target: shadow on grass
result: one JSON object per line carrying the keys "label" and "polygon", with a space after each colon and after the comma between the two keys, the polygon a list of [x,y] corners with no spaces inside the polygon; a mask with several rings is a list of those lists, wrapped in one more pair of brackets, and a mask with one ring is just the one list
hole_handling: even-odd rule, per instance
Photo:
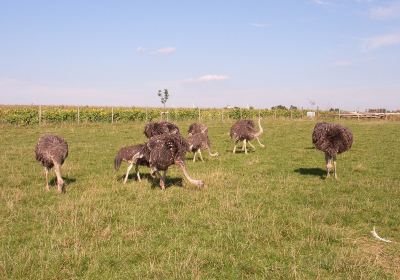
{"label": "shadow on grass", "polygon": [[[160,188],[159,182],[160,182],[159,178],[155,177],[154,179],[149,173],[140,173],[141,181],[146,180],[150,182],[151,184],[151,189]],[[165,185],[166,189],[170,187],[175,186],[182,187],[182,178],[178,177],[168,177],[168,175],[167,174]],[[128,179],[127,184],[131,180],[138,181],[137,178],[136,173],[132,173],[128,175]],[[125,175],[121,175],[123,176],[119,176],[117,180],[123,182]]]}
{"label": "shadow on grass", "polygon": [[[74,183],[75,181],[76,183],[76,179],[74,178],[62,177],[62,178],[64,181],[65,185],[69,185]],[[52,186],[56,186],[57,184],[57,179],[58,178],[54,177],[50,180],[49,181],[49,185]]]}
{"label": "shadow on grass", "polygon": [[[245,151],[240,148],[238,148],[237,150],[236,148],[235,154],[245,154]],[[250,153],[254,153],[255,151],[255,150],[251,148],[246,150],[248,151],[246,152]],[[233,154],[233,149],[226,149],[225,151],[230,153]]]}
{"label": "shadow on grass", "polygon": [[326,174],[326,171],[320,168],[298,168],[293,171],[302,175],[311,176],[317,176],[321,178],[322,179],[324,179]]}
{"label": "shadow on grass", "polygon": [[[183,179],[179,177],[168,177],[167,175],[165,182],[165,188],[167,189],[170,187],[175,186],[182,187],[182,181]],[[159,182],[161,181],[157,178],[155,178],[153,179],[150,175],[151,184],[151,188],[153,189],[160,188]]]}

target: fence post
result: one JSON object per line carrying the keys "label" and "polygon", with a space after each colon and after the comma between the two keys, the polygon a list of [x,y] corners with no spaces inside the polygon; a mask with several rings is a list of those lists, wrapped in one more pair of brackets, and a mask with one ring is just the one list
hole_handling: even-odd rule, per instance
{"label": "fence post", "polygon": [[148,108],[146,106],[146,123],[148,120]]}
{"label": "fence post", "polygon": [[340,121],[341,115],[341,110],[339,108],[338,112],[338,116]]}
{"label": "fence post", "polygon": [[222,108],[221,117],[221,121],[224,122],[224,112]]}
{"label": "fence post", "polygon": [[42,113],[42,108],[40,104],[39,106],[39,125],[41,125]]}
{"label": "fence post", "polygon": [[240,112],[240,119],[243,119],[242,114],[242,108],[241,107],[239,108]]}
{"label": "fence post", "polygon": [[277,117],[276,113],[276,109],[274,109],[274,119],[278,118]]}
{"label": "fence post", "polygon": [[80,123],[80,106],[78,106],[77,111],[77,121],[79,125]]}
{"label": "fence post", "polygon": [[319,106],[317,106],[317,110],[316,117],[317,121],[319,118]]}
{"label": "fence post", "polygon": [[303,106],[301,109],[301,116],[302,120],[304,116],[303,114],[304,114],[303,110]]}
{"label": "fence post", "polygon": [[292,109],[290,109],[290,118],[293,119],[292,113]]}
{"label": "fence post", "polygon": [[113,124],[114,122],[114,107],[112,107],[112,113],[111,120]]}

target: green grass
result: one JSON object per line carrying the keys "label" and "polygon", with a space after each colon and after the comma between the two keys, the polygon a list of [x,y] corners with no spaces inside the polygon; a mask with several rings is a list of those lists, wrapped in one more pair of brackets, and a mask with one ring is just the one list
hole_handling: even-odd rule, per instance
{"label": "green grass", "polygon": [[[204,180],[208,188],[200,189],[188,184],[176,166],[168,172],[167,189],[162,192],[157,186],[157,182],[146,179],[139,183],[132,179],[124,186],[121,181],[126,165],[117,172],[113,171],[113,158],[121,146],[144,141],[143,123],[12,127],[1,125],[0,147],[0,279],[163,279],[356,279],[400,279],[400,245],[400,122],[344,122],[352,129],[355,139],[353,149],[338,157],[338,180],[323,178],[324,155],[311,147],[311,134],[314,123],[310,121],[279,121],[265,120],[263,124],[265,131],[262,140],[267,146],[247,155],[230,153],[233,147],[228,135],[231,123],[208,123],[213,149],[221,153],[218,159],[204,155],[206,162],[191,163],[192,155],[188,155],[187,167],[192,177]],[[46,132],[62,135],[69,142],[70,154],[63,167],[63,176],[68,183],[66,195],[59,195],[55,188],[46,193],[43,169],[34,159],[34,147],[39,136]],[[380,235],[397,242],[388,244],[373,239],[369,233],[374,225]],[[185,133],[189,123],[178,123]],[[142,174],[148,174],[147,168],[141,167]]]}

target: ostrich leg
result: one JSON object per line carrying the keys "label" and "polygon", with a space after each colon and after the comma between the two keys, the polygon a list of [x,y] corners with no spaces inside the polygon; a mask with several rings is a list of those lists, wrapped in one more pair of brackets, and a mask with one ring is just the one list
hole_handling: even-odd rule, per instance
{"label": "ostrich leg", "polygon": [[235,154],[237,146],[237,144],[236,142],[233,150],[233,154]]}
{"label": "ostrich leg", "polygon": [[204,182],[200,180],[196,180],[191,178],[188,173],[186,169],[185,164],[182,162],[176,162],[176,164],[180,167],[184,174],[184,175],[188,180],[191,183],[198,186],[198,187],[202,187],[204,186]]}
{"label": "ostrich leg", "polygon": [[336,162],[336,158],[335,156],[333,160],[334,170],[334,176],[336,180],[337,178],[337,174],[336,169],[337,163]]}
{"label": "ostrich leg", "polygon": [[198,153],[197,149],[194,153],[193,160],[194,163],[196,161],[197,151]]}
{"label": "ostrich leg", "polygon": [[137,176],[137,179],[140,183],[141,179],[139,171],[139,167],[137,163],[136,163],[135,167],[135,171]]}
{"label": "ostrich leg", "polygon": [[161,175],[158,170],[156,171],[155,172],[155,173],[160,180],[160,186],[162,190],[165,190],[165,183],[164,179],[165,173],[164,171],[164,176],[161,176]]}
{"label": "ostrich leg", "polygon": [[247,149],[247,140],[245,140],[247,139],[243,140],[243,145],[245,153],[246,154],[248,154]]}
{"label": "ostrich leg", "polygon": [[264,145],[260,142],[260,141],[258,137],[256,137],[256,139],[258,142],[260,146],[264,148],[266,146]]}
{"label": "ostrich leg", "polygon": [[198,151],[201,161],[204,162],[200,148]]}
{"label": "ostrich leg", "polygon": [[46,190],[49,191],[50,189],[48,180],[48,176],[49,170],[46,166],[44,169],[45,173],[46,183]]}
{"label": "ostrich leg", "polygon": [[64,182],[61,176],[61,166],[57,163],[55,164],[54,165],[55,171],[57,179],[57,184],[58,192],[60,193],[65,192],[64,183]]}
{"label": "ostrich leg", "polygon": [[130,164],[127,169],[126,175],[124,179],[124,185],[126,183],[128,178],[129,174],[130,171],[133,166],[133,162],[131,163]]}
{"label": "ostrich leg", "polygon": [[326,153],[325,158],[326,164],[327,174],[327,178],[330,177],[330,172],[332,167],[331,160],[331,159]]}
{"label": "ostrich leg", "polygon": [[250,143],[252,142],[248,141],[247,143],[251,146],[253,150],[256,150],[255,146]]}

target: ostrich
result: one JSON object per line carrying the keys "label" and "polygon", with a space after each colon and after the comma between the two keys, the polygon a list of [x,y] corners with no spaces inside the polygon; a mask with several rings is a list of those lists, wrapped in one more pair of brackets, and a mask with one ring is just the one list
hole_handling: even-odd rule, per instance
{"label": "ostrich", "polygon": [[336,158],[337,154],[343,153],[351,148],[353,141],[353,136],[351,131],[347,128],[339,124],[329,123],[322,122],[315,125],[314,130],[312,136],[312,141],[316,148],[324,152],[325,153],[325,157],[327,172],[327,177],[330,177],[330,172],[333,167],[335,180],[337,179],[336,166]]}
{"label": "ostrich", "polygon": [[263,132],[263,128],[261,126],[261,119],[258,119],[259,132],[256,131],[254,122],[251,120],[240,120],[235,123],[231,128],[230,133],[231,138],[235,141],[235,145],[233,151],[234,154],[236,151],[237,144],[239,141],[243,141],[243,145],[242,150],[244,150],[247,155],[247,142],[255,151],[255,147],[250,143],[251,140],[256,139],[261,147],[266,147],[260,142],[259,138]]}
{"label": "ostrich", "polygon": [[[163,191],[165,188],[165,180],[166,174],[168,167],[174,164],[178,165],[182,169],[183,173],[190,183],[194,184],[200,187],[204,186],[203,181],[199,180],[192,179],[189,175],[186,169],[185,162],[184,164],[185,155],[189,148],[188,144],[184,138],[178,134],[171,134],[167,133],[167,134],[158,135],[153,137],[148,141],[147,146],[150,155],[149,160],[149,164],[153,174],[156,174],[160,179],[160,186]],[[159,171],[163,171],[163,176],[160,175]]]}
{"label": "ostrich", "polygon": [[178,134],[180,133],[179,128],[174,124],[166,121],[163,121],[159,122],[151,122],[146,125],[144,131],[145,137],[150,138],[154,136],[163,134],[165,133]]}
{"label": "ostrich", "polygon": [[135,171],[138,181],[141,181],[139,170],[139,165],[145,166],[149,166],[149,157],[150,155],[148,150],[146,144],[139,144],[137,145],[124,147],[119,150],[115,158],[114,162],[114,166],[116,170],[118,170],[123,160],[129,164],[127,170],[126,175],[124,179],[124,184],[126,183],[129,175],[129,172],[135,163]]}
{"label": "ostrich", "polygon": [[50,189],[48,179],[48,174],[50,169],[54,166],[55,172],[57,179],[57,187],[59,193],[65,192],[64,182],[61,176],[61,167],[68,155],[68,145],[66,141],[60,137],[55,135],[45,135],[40,137],[36,146],[35,150],[35,154],[36,160],[40,162],[44,166],[46,182],[46,190],[49,191]]}
{"label": "ostrich", "polygon": [[201,153],[201,149],[207,149],[210,156],[213,157],[218,156],[218,152],[214,153],[211,153],[210,147],[211,147],[210,141],[208,135],[208,129],[206,125],[198,123],[194,123],[189,127],[188,134],[189,132],[188,138],[189,150],[193,152],[194,153],[193,162],[195,162],[198,153],[202,162],[203,158]]}
{"label": "ostrich", "polygon": [[190,125],[188,131],[189,135],[192,135],[198,133],[204,133],[208,134],[208,127],[206,125],[199,123],[194,123]]}

